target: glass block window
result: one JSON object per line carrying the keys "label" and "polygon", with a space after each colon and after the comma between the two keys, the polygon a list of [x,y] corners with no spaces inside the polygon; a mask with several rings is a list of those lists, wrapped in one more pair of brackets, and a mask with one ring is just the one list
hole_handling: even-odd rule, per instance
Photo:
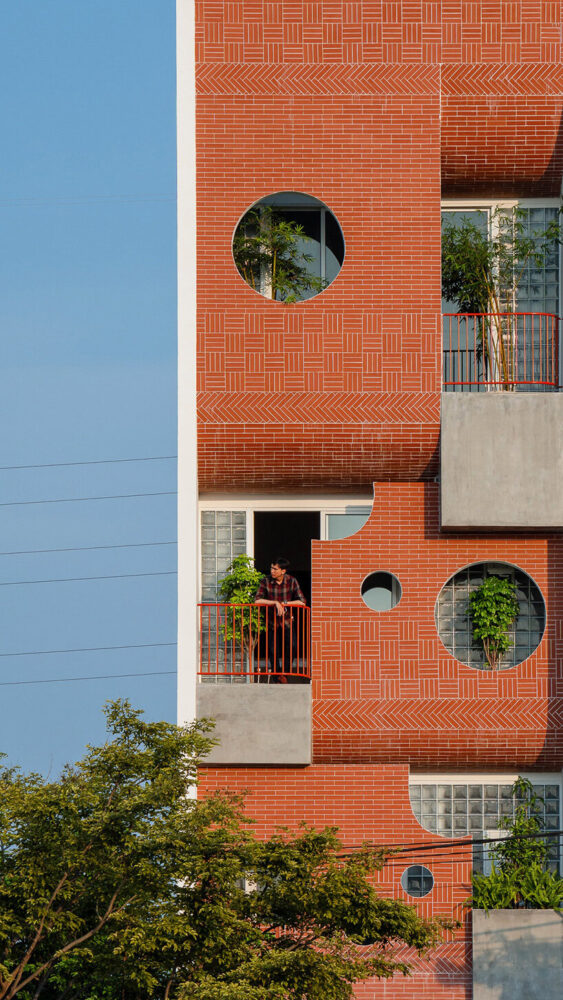
{"label": "glass block window", "polygon": [[[555,242],[547,255],[542,267],[538,267],[533,261],[527,266],[520,282],[517,294],[517,310],[524,312],[545,312],[559,315],[559,247]],[[556,221],[558,216],[557,207],[523,207],[523,220],[528,234],[532,236],[536,233],[544,232],[551,222]]]}
{"label": "glass block window", "polygon": [[[492,782],[418,784],[411,780],[409,787],[411,807],[420,825],[429,831],[446,837],[453,837],[472,834],[475,840],[482,840],[487,834],[496,836],[500,818],[513,817],[518,802],[512,793],[512,783],[503,784]],[[542,830],[560,830],[560,785],[556,783],[533,783],[534,792],[538,797],[537,814]],[[555,869],[559,868],[561,848],[560,838],[554,837],[549,840],[551,866]],[[484,845],[476,844],[474,848],[474,868],[478,871],[483,871]]]}
{"label": "glass block window", "polygon": [[467,665],[480,669],[489,669],[481,643],[473,641],[473,632],[468,611],[469,595],[481,585],[486,577],[493,575],[510,578],[516,585],[516,596],[519,607],[519,613],[513,624],[510,637],[512,643],[500,662],[499,669],[507,669],[527,659],[539,645],[545,628],[545,605],[539,588],[527,574],[513,566],[501,563],[480,563],[464,568],[449,579],[438,596],[435,608],[435,619],[437,631],[444,646],[458,660]]}
{"label": "glass block window", "polygon": [[202,580],[202,602],[213,602],[217,601],[217,583],[225,574],[230,563],[235,556],[246,553],[246,511],[201,511]]}
{"label": "glass block window", "polygon": [[432,874],[429,869],[421,865],[411,865],[406,869],[401,878],[401,884],[406,893],[413,897],[421,897],[425,896],[432,890],[434,883],[434,879]]}

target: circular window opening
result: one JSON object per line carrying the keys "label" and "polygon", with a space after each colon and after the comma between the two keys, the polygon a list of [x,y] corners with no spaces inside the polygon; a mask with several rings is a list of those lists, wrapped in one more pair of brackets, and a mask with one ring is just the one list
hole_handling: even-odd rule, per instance
{"label": "circular window opening", "polygon": [[434,883],[433,875],[429,869],[421,865],[412,865],[405,870],[401,878],[401,883],[402,887],[407,894],[413,897],[422,897],[427,895],[432,890]]}
{"label": "circular window opening", "polygon": [[345,252],[343,235],[335,216],[324,203],[313,197],[296,192],[280,192],[261,199],[242,216],[235,231],[232,246],[233,258],[238,271],[249,286],[264,297],[288,303],[299,302],[313,297],[330,285],[341,269]]}
{"label": "circular window opening", "polygon": [[380,611],[388,611],[397,605],[401,597],[401,586],[397,578],[388,572],[374,572],[367,576],[362,583],[361,594],[363,601],[371,610]]}
{"label": "circular window opening", "polygon": [[[479,669],[506,669],[521,663],[533,653],[542,639],[546,619],[545,604],[539,588],[527,574],[513,566],[502,563],[478,563],[465,568],[451,577],[440,592],[435,607],[436,626],[440,639],[446,648],[456,659],[469,666]],[[509,614],[504,631],[506,642],[501,642],[502,649],[495,658],[495,652],[491,650],[491,641],[474,637],[474,618],[470,612],[470,596],[478,591],[482,592],[484,582],[493,578],[493,587],[516,600],[514,607],[516,613],[511,620]],[[493,591],[492,595],[493,603],[496,599]],[[494,583],[495,579],[500,581],[500,585]]]}

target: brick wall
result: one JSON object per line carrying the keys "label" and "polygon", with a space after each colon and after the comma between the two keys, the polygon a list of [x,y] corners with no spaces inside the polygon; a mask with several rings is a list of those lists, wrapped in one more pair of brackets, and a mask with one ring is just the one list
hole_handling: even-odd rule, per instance
{"label": "brick wall", "polygon": [[[557,194],[563,160],[560,128],[563,89],[559,4],[547,3],[337,3],[219,2],[197,3],[197,106],[199,266],[199,473],[201,490],[356,489],[376,479],[431,480],[436,474],[441,359],[439,224],[441,169],[444,194]],[[281,190],[295,190],[321,198],[338,217],[346,242],[346,259],[338,279],[316,299],[292,305],[270,302],[248,289],[236,271],[229,246],[240,216],[259,198]]]}
{"label": "brick wall", "polygon": [[[314,759],[318,761],[350,760],[403,761],[424,769],[560,768],[563,764],[563,543],[560,535],[459,535],[439,532],[439,487],[435,484],[377,484],[372,515],[358,534],[338,541],[313,542],[312,655],[314,711]],[[458,662],[443,646],[435,629],[434,610],[437,595],[450,576],[472,562],[501,561],[518,566],[536,581],[546,602],[547,626],[537,652],[516,667],[494,672],[475,669]],[[402,587],[402,598],[396,608],[382,613],[369,610],[360,596],[361,583],[370,572],[387,571],[398,577]]]}
{"label": "brick wall", "polygon": [[[367,840],[380,844],[421,848],[391,860],[378,876],[377,884],[383,895],[415,903],[400,886],[401,875],[409,864],[424,864],[433,872],[435,883],[430,895],[416,902],[418,910],[427,916],[444,915],[462,922],[454,937],[447,935],[445,941],[426,961],[405,949],[400,954],[413,965],[414,979],[399,976],[388,982],[371,981],[355,989],[356,997],[377,1000],[419,997],[432,1000],[470,1000],[471,990],[469,954],[470,932],[467,911],[463,905],[470,891],[470,850],[451,840],[441,838],[422,829],[413,815],[408,796],[408,768],[403,766],[351,765],[334,764],[297,768],[202,768],[200,772],[200,794],[210,794],[220,788],[246,794],[246,814],[253,819],[256,836],[265,837],[282,825],[295,832],[302,819],[317,827],[337,825],[344,845],[351,848]],[[428,850],[428,845],[442,844],[443,850]]]}

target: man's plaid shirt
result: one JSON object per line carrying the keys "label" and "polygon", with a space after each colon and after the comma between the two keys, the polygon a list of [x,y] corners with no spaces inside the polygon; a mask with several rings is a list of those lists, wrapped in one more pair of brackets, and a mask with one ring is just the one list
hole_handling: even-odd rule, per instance
{"label": "man's plaid shirt", "polygon": [[[278,601],[285,604],[289,601],[300,601],[306,604],[305,599],[297,580],[286,572],[281,582],[277,582],[270,576],[265,577],[261,582],[254,600],[265,600]],[[285,609],[285,614],[284,618],[274,615],[271,620],[270,624],[282,625],[282,623],[288,625],[291,619],[291,609]]]}

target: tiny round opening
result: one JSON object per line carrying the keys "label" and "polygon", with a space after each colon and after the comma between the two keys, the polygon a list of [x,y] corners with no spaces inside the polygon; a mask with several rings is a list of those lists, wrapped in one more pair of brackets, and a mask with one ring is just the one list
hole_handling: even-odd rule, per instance
{"label": "tiny round opening", "polygon": [[402,887],[406,893],[412,897],[423,897],[430,893],[434,884],[434,879],[430,870],[424,866],[420,865],[410,865],[403,873],[401,880]]}
{"label": "tiny round opening", "polygon": [[402,592],[401,585],[395,576],[387,572],[380,571],[369,574],[362,583],[361,592],[362,599],[369,609],[376,611],[386,611],[391,609],[399,603]]}
{"label": "tiny round opening", "polygon": [[238,223],[233,237],[232,251],[235,264],[240,275],[253,290],[267,298],[286,303],[293,303],[312,298],[330,285],[341,269],[345,251],[343,234],[337,219],[326,205],[314,197],[297,192],[286,191],[273,194],[261,199],[247,210]]}

